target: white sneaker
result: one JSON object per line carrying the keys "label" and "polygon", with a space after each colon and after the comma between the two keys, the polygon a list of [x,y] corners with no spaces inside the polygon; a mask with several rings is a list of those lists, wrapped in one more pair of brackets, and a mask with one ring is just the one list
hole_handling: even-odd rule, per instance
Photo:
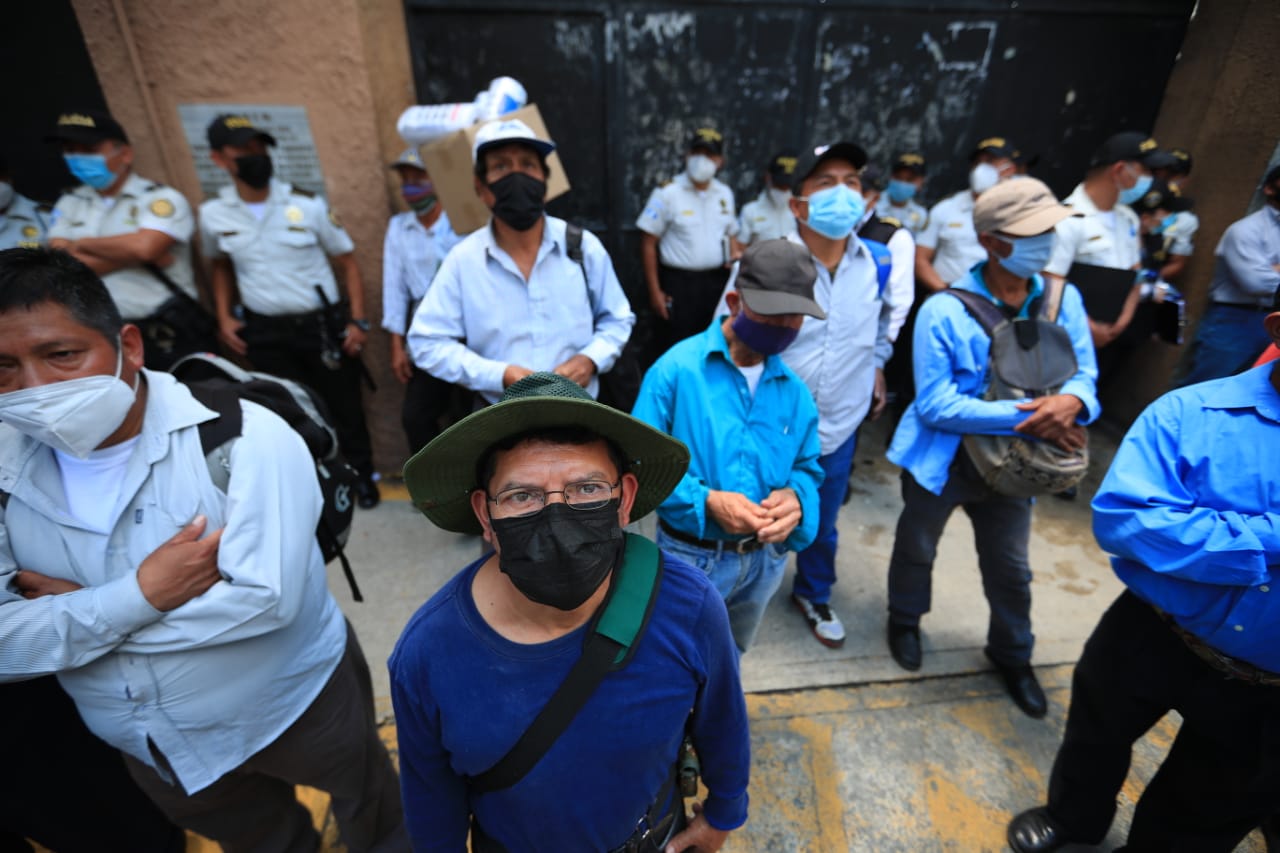
{"label": "white sneaker", "polygon": [[840,620],[831,610],[827,603],[816,603],[794,594],[791,598],[793,603],[806,619],[818,641],[831,648],[838,648],[842,646],[845,640],[845,630]]}

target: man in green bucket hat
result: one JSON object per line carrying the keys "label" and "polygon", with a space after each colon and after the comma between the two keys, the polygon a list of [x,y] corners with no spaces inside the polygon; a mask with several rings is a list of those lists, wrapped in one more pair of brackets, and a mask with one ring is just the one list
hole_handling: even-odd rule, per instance
{"label": "man in green bucket hat", "polygon": [[[416,507],[444,530],[480,534],[495,550],[459,572],[410,620],[389,660],[406,818],[416,849],[462,849],[470,828],[473,853],[501,850],[719,850],[729,832],[746,822],[750,741],[736,653],[723,601],[705,575],[622,528],[662,503],[689,466],[684,444],[630,416],[593,401],[584,389],[562,376],[537,372],[511,385],[497,404],[473,414],[439,435],[407,463],[403,474]],[[708,795],[686,827],[681,781],[691,785],[695,752]]]}

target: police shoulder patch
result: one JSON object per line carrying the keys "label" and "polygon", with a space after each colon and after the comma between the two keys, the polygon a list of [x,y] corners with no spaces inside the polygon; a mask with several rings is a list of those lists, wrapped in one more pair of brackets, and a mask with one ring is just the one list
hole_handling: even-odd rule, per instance
{"label": "police shoulder patch", "polygon": [[890,216],[884,216],[879,218],[885,223],[899,228],[903,227],[902,222],[897,218]]}
{"label": "police shoulder patch", "polygon": [[151,202],[148,209],[154,215],[161,218],[167,218],[173,216],[175,212],[175,207],[173,203],[167,199],[163,198],[158,198]]}
{"label": "police shoulder patch", "polygon": [[328,218],[332,225],[337,228],[344,228],[335,211],[331,208],[328,212]]}
{"label": "police shoulder patch", "polygon": [[296,187],[292,187],[292,193],[305,198],[315,198],[317,193]]}

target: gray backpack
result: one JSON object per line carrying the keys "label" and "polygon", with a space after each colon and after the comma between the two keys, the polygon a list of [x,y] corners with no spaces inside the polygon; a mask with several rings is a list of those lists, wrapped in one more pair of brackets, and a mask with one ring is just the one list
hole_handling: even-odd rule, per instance
{"label": "gray backpack", "polygon": [[[943,292],[958,298],[991,339],[985,400],[1019,400],[1056,394],[1077,371],[1078,366],[1069,332],[1057,323],[1065,283],[1058,281],[1047,282],[1038,306],[1033,304],[1028,317],[1013,319],[984,296],[954,287]],[[1058,493],[1077,484],[1088,470],[1088,448],[1067,452],[1051,442],[1013,436],[966,434],[962,442],[979,474],[992,489],[1007,496],[1024,497]]]}

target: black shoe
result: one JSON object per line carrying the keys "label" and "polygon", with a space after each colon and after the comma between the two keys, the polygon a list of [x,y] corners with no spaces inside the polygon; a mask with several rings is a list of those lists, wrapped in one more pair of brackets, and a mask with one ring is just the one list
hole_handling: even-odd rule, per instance
{"label": "black shoe", "polygon": [[922,651],[919,628],[915,626],[902,625],[889,621],[888,626],[888,643],[891,654],[895,661],[903,668],[910,671],[920,670],[922,663]]}
{"label": "black shoe", "polygon": [[1046,697],[1030,665],[1005,665],[993,659],[988,652],[987,657],[993,663],[1005,682],[1005,686],[1016,705],[1029,716],[1036,719],[1044,718],[1048,710]]}
{"label": "black shoe", "polygon": [[1007,842],[1015,853],[1047,853],[1058,850],[1071,842],[1064,830],[1050,815],[1046,807],[1037,807],[1021,813],[1011,820],[1007,829]]}
{"label": "black shoe", "polygon": [[381,498],[379,490],[372,478],[368,477],[358,479],[355,485],[358,506],[364,509],[371,509],[375,507],[379,504]]}
{"label": "black shoe", "polygon": [[1073,501],[1077,498],[1078,492],[1078,486],[1072,486],[1055,494],[1055,497],[1064,500]]}

